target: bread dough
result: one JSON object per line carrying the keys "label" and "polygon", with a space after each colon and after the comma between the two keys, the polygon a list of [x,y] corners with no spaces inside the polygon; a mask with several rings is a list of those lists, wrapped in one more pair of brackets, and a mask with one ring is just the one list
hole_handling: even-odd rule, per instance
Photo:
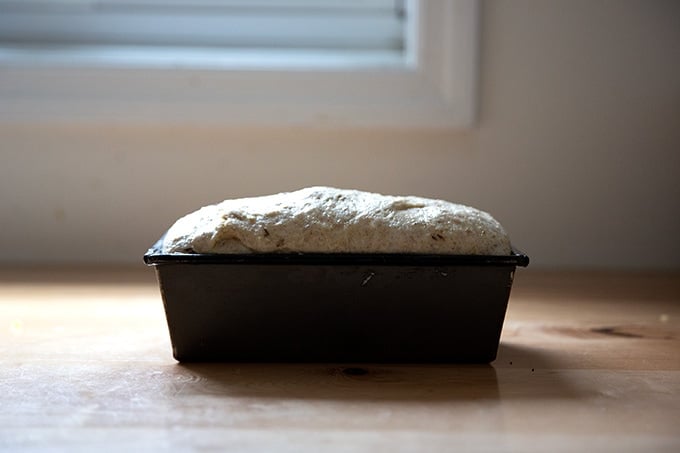
{"label": "bread dough", "polygon": [[354,190],[346,190],[327,187],[312,187],[293,192],[257,197],[226,200],[218,204],[204,207],[178,220],[168,231],[163,240],[163,253],[216,253],[220,254],[317,252],[322,253],[407,253],[485,255],[507,255],[511,253],[510,240],[501,225],[489,214],[471,207],[445,201],[409,196],[389,196]]}

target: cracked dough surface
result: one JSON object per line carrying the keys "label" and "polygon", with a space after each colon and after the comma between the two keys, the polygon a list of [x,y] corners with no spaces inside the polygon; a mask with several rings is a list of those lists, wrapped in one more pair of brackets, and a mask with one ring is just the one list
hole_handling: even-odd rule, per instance
{"label": "cracked dough surface", "polygon": [[257,197],[226,200],[218,204],[204,207],[179,219],[168,231],[163,242],[163,253],[280,253],[303,252],[336,253],[422,253],[445,254],[504,255],[511,254],[510,240],[500,224],[489,214],[471,207],[444,201],[411,196],[390,196],[354,190],[346,190],[327,187],[310,187],[293,192]]}

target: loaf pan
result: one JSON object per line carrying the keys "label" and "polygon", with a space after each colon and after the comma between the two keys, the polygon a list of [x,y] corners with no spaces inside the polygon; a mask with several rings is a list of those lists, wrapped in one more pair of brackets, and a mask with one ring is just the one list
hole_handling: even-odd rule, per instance
{"label": "loaf pan", "polygon": [[516,266],[528,266],[529,258],[518,250],[506,256],[394,254],[260,254],[233,255],[197,254],[162,254],[160,240],[144,256],[145,263],[155,268],[164,305],[174,358],[182,362],[211,361],[238,362],[295,362],[488,363],[495,359]]}

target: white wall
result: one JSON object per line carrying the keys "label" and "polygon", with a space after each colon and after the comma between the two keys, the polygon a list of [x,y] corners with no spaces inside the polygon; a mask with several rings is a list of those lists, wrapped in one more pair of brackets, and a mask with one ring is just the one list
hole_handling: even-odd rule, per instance
{"label": "white wall", "polygon": [[444,198],[477,206],[494,214],[510,232],[515,244],[530,254],[534,267],[680,268],[680,20],[680,1],[521,1],[489,1],[483,5],[480,118],[477,127],[464,133],[396,130],[242,130],[175,125],[37,124],[0,124],[0,262],[140,262],[143,252],[177,217],[201,205],[226,198],[262,194],[320,184]]}

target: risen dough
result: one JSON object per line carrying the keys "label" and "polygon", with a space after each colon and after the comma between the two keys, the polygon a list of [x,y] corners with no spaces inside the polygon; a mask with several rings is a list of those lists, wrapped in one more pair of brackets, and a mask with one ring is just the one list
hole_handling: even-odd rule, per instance
{"label": "risen dough", "polygon": [[256,253],[279,252],[362,253],[408,253],[508,255],[511,251],[509,238],[499,223],[487,213],[467,206],[443,201],[410,196],[389,196],[353,190],[344,190],[326,187],[312,187],[292,192],[260,197],[227,200],[220,203],[202,208],[178,220],[167,232],[163,244],[163,253]]}

